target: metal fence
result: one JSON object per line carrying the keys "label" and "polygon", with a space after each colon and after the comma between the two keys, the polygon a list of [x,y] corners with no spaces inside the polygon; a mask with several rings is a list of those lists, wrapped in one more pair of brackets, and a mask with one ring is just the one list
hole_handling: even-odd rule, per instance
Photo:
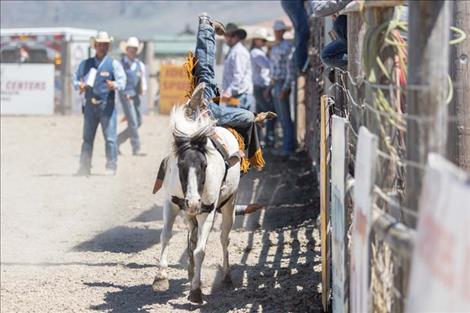
{"label": "metal fence", "polygon": [[[465,114],[451,115],[448,110],[455,84],[448,74],[451,45],[461,44],[465,39],[465,32],[450,25],[453,4],[447,1],[411,1],[409,8],[410,29],[403,15],[403,1],[354,1],[342,13],[348,15],[348,69],[335,69],[335,82],[326,85],[318,56],[324,44],[323,19],[312,19],[311,57],[314,61],[306,76],[304,109],[306,116],[304,144],[319,175],[322,243],[322,296],[324,311],[332,308],[333,312],[404,312],[407,302],[411,261],[415,241],[418,218],[418,199],[429,153],[435,153],[446,156],[447,146],[447,130],[450,124],[469,125],[470,116]],[[356,288],[349,288],[352,278]],[[426,108],[421,104],[426,100]]]}

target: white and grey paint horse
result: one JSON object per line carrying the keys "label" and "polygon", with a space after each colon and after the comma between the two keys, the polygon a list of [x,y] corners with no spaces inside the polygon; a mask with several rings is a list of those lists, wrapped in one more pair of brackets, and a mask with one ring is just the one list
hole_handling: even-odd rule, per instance
{"label": "white and grey paint horse", "polygon": [[186,112],[187,106],[180,106],[173,109],[171,117],[171,128],[173,135],[173,150],[168,160],[163,188],[165,189],[166,198],[163,209],[164,226],[161,235],[161,242],[160,271],[153,284],[154,291],[163,291],[168,289],[169,285],[166,270],[168,266],[168,244],[172,234],[172,226],[178,213],[184,216],[189,228],[188,233],[188,254],[189,258],[188,275],[191,285],[190,292],[188,298],[191,302],[202,303],[201,280],[201,269],[208,237],[214,221],[217,209],[222,215],[222,224],[220,238],[223,250],[223,261],[224,281],[228,283],[231,281],[228,255],[229,235],[234,219],[234,205],[240,178],[240,166],[239,162],[228,168],[224,159],[210,139],[211,134],[216,133],[226,147],[229,153],[236,153],[239,149],[238,142],[232,133],[224,128],[216,127],[214,121],[210,116],[200,115],[194,120],[188,118]]}

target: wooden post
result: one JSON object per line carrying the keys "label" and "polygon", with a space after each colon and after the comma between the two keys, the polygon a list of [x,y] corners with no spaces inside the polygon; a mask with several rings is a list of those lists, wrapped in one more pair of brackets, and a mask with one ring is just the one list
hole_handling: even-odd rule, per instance
{"label": "wooden post", "polygon": [[321,118],[320,129],[320,196],[320,207],[321,229],[321,247],[322,269],[322,303],[324,312],[328,312],[329,278],[328,245],[328,236],[327,232],[328,220],[328,214],[327,181],[328,183],[327,174],[327,145],[326,130],[327,116],[326,112],[327,108],[328,96],[324,95],[321,99],[320,120]]}
{"label": "wooden post", "polygon": [[454,21],[453,25],[463,30],[467,35],[466,41],[453,46],[451,50],[451,60],[450,66],[452,79],[454,83],[454,98],[449,109],[449,114],[463,119],[461,120],[450,121],[449,126],[448,157],[452,161],[465,170],[470,171],[470,87],[469,89],[470,81],[469,61],[470,53],[470,2],[466,1],[453,1],[454,13]]}
{"label": "wooden post", "polygon": [[[447,118],[446,99],[448,95],[449,37],[451,2],[442,0],[433,1],[411,1],[409,8],[409,56],[407,106],[407,114],[424,118],[420,120],[408,119],[406,144],[407,158],[420,164],[426,163],[428,153],[435,152],[442,155],[446,154],[447,124]],[[421,190],[423,173],[421,168],[408,166],[407,170],[405,206],[417,212],[418,206],[418,200]],[[415,221],[406,216],[404,220],[407,226],[413,226]]]}

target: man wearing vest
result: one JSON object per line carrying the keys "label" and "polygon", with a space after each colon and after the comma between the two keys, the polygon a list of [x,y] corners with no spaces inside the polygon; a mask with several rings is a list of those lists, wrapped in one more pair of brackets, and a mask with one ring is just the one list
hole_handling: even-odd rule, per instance
{"label": "man wearing vest", "polygon": [[101,126],[105,140],[106,164],[106,174],[113,175],[116,173],[117,165],[117,120],[115,106],[115,90],[124,90],[126,83],[126,75],[120,63],[107,55],[112,39],[106,32],[98,32],[97,36],[90,38],[90,44],[96,51],[95,57],[90,58],[81,62],[79,66],[73,81],[74,87],[80,91],[85,97],[85,104],[83,108],[84,119],[83,136],[83,140],[80,158],[80,167],[76,175],[90,175],[93,146],[95,136],[99,123]]}
{"label": "man wearing vest", "polygon": [[140,142],[138,130],[142,123],[140,108],[140,96],[144,94],[147,89],[146,73],[144,64],[136,57],[142,50],[143,46],[136,37],[131,37],[125,42],[121,42],[120,47],[125,54],[122,59],[121,62],[127,77],[125,90],[119,92],[119,97],[128,123],[128,127],[118,135],[118,146],[119,146],[130,138],[133,154],[134,155],[145,155],[140,152]]}

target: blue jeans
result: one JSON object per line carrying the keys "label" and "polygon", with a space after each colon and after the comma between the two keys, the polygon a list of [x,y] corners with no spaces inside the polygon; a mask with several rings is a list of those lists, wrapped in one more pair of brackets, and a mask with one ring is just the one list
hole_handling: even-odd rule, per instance
{"label": "blue jeans", "polygon": [[204,82],[206,85],[204,96],[208,103],[208,106],[214,118],[216,119],[219,126],[227,126],[239,128],[245,128],[251,126],[255,118],[253,113],[245,109],[233,107],[218,105],[211,100],[217,95],[217,87],[215,77],[214,65],[215,63],[215,34],[212,26],[204,23],[200,23],[197,36],[195,55],[198,61],[195,70],[195,74],[198,79],[198,83]]}
{"label": "blue jeans", "polygon": [[348,63],[346,56],[347,52],[347,43],[340,39],[338,39],[328,44],[322,51],[320,55],[322,63],[329,67],[333,67],[346,68]]}
{"label": "blue jeans", "polygon": [[91,168],[91,164],[94,141],[98,125],[101,124],[105,143],[106,160],[107,158],[106,168],[111,169],[116,169],[117,165],[117,146],[116,142],[117,134],[117,120],[116,111],[113,104],[105,104],[94,106],[90,104],[86,104],[84,110],[83,144],[81,148],[80,163],[81,167],[89,169]]}
{"label": "blue jeans", "polygon": [[140,109],[140,99],[138,95],[134,96],[129,101],[123,93],[119,93],[119,95],[123,110],[127,119],[128,127],[120,133],[119,132],[118,139],[118,145],[120,145],[130,138],[132,148],[134,153],[138,152],[140,149],[140,141],[139,137],[138,130],[142,123],[142,119]]}
{"label": "blue jeans", "polygon": [[[254,90],[254,95],[256,102],[256,113],[271,111],[275,111],[271,99],[265,99],[264,92],[270,88],[267,86],[262,86],[254,85],[253,92]],[[275,138],[275,120],[267,120],[266,125],[265,144],[268,146],[273,146]]]}
{"label": "blue jeans", "polygon": [[295,30],[295,50],[294,54],[297,70],[302,70],[306,63],[308,58],[308,44],[310,35],[310,31],[308,23],[308,16],[304,4],[304,0],[281,0],[282,7],[292,22]]}
{"label": "blue jeans", "polygon": [[278,119],[280,120],[283,132],[283,142],[282,149],[284,153],[289,153],[293,152],[295,148],[294,127],[290,114],[290,106],[288,98],[282,101],[280,97],[284,81],[282,80],[277,80],[274,85],[273,94],[275,110],[278,115]]}
{"label": "blue jeans", "polygon": [[335,67],[346,68],[348,63],[347,58],[347,18],[345,15],[341,15],[334,21],[334,29],[339,38],[325,46],[321,53],[321,59],[324,64],[329,67]]}

